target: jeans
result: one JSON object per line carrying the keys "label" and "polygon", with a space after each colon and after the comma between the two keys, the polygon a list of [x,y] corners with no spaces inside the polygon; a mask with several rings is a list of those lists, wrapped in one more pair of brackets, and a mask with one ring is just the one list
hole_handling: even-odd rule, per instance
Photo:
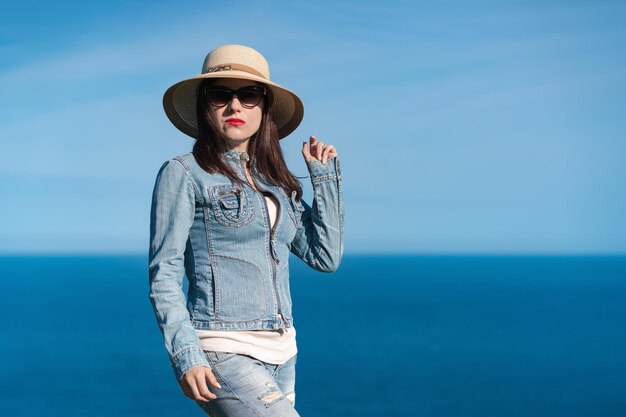
{"label": "jeans", "polygon": [[195,401],[210,417],[234,417],[263,416],[300,417],[294,407],[295,403],[295,367],[297,354],[292,357],[284,363],[279,365],[269,364],[247,355],[232,353],[208,351],[203,351],[211,366],[212,372],[223,389],[209,386],[210,391],[217,395],[217,398],[208,402]]}

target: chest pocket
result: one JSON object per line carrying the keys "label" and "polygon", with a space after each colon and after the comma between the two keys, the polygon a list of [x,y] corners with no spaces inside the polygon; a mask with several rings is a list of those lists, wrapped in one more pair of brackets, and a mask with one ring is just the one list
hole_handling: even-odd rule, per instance
{"label": "chest pocket", "polygon": [[247,191],[243,188],[237,185],[223,185],[209,188],[208,191],[214,215],[217,222],[225,226],[230,226],[239,227],[247,224],[253,219],[254,213],[254,207]]}
{"label": "chest pocket", "polygon": [[296,229],[300,227],[302,214],[305,210],[305,209],[301,202],[296,200],[297,195],[296,191],[292,191],[290,199],[290,206],[291,210],[289,210],[290,214],[295,225]]}

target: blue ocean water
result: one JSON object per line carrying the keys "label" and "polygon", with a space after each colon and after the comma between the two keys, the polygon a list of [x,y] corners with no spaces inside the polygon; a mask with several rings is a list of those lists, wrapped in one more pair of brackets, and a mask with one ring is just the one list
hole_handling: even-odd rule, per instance
{"label": "blue ocean water", "polygon": [[[425,416],[429,417],[574,416],[626,416],[626,257],[596,256],[579,257],[483,256],[346,256],[337,274],[323,274],[310,270],[298,260],[292,259],[292,293],[299,349],[297,371],[297,408],[302,416]],[[171,371],[147,295],[147,256],[9,257],[0,257],[0,281],[2,332],[0,347],[0,416],[36,416],[204,416],[195,403],[184,397]]]}

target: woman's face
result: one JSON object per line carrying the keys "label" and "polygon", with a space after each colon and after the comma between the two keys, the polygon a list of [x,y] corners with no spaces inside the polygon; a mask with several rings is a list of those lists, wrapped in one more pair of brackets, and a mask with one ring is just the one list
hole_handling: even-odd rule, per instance
{"label": "woman's face", "polygon": [[[222,107],[215,107],[209,103],[209,111],[211,111],[214,118],[216,127],[230,143],[232,149],[240,151],[246,151],[249,138],[255,134],[260,127],[262,118],[264,101],[262,99],[260,103],[252,108],[243,107],[236,94],[231,101]],[[237,79],[218,79],[210,87],[225,87],[233,90],[237,90],[243,87],[254,86],[259,85],[253,81]]]}

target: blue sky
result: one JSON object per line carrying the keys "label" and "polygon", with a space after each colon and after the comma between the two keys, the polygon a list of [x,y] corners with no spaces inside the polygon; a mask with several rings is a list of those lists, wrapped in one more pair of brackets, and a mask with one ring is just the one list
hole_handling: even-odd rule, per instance
{"label": "blue sky", "polygon": [[164,160],[189,151],[193,142],[169,124],[161,105],[162,94],[171,84],[198,73],[206,53],[216,46],[232,43],[252,46],[268,58],[272,79],[298,93],[306,106],[303,124],[282,144],[291,169],[297,175],[307,174],[299,152],[301,141],[312,134],[338,147],[344,177],[346,252],[466,253],[626,253],[626,123],[624,99],[626,91],[626,3],[618,1],[471,1],[219,2],[20,2],[2,6],[0,17],[0,204],[0,252],[147,252],[150,199],[156,173]]}

